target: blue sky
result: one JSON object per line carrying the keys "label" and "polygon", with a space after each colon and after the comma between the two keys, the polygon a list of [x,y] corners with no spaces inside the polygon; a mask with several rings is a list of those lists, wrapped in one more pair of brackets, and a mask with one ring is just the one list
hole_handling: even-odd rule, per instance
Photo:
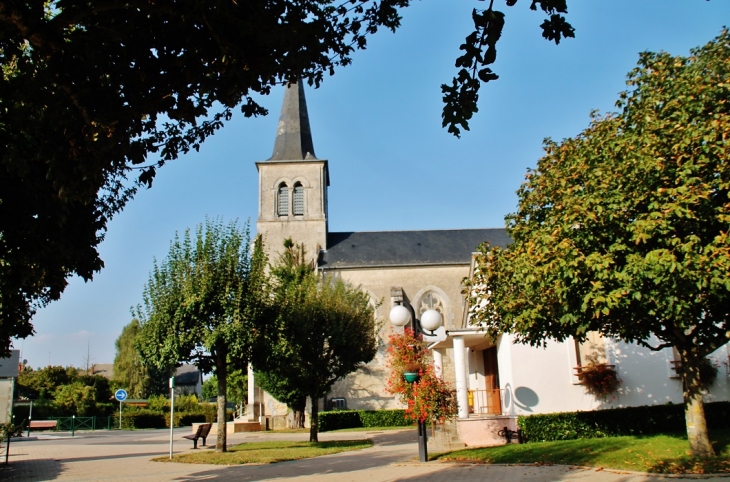
{"label": "blue sky", "polygon": [[[441,129],[441,84],[449,82],[455,71],[453,63],[471,26],[470,11],[486,4],[472,0],[422,0],[403,12],[403,26],[394,34],[384,31],[371,38],[367,50],[355,53],[353,65],[326,79],[320,90],[306,89],[315,153],[330,162],[329,221],[330,231],[361,231],[503,227],[505,215],[516,209],[516,194],[527,168],[536,166],[546,136],[558,140],[576,135],[588,125],[590,110],[610,111],[641,51],[666,51],[679,56],[715,37],[730,19],[730,3],[726,0],[569,0],[569,20],[576,29],[576,37],[556,45],[541,38],[539,25],[545,16],[529,10],[530,1],[522,0],[509,9],[501,0],[495,2],[508,16],[494,69],[501,77],[482,89],[478,113],[460,140]],[[85,364],[88,349],[92,363],[112,363],[115,340],[131,318],[130,307],[138,304],[154,258],[164,259],[174,232],[198,225],[208,216],[255,221],[257,205],[257,173],[254,163],[271,157],[283,88],[260,100],[271,112],[266,118],[246,119],[239,115],[203,145],[201,149],[163,167],[150,190],[143,191],[112,221],[100,251],[106,266],[90,284],[74,278],[60,300],[39,311],[34,319],[37,335],[15,343],[32,366]]]}

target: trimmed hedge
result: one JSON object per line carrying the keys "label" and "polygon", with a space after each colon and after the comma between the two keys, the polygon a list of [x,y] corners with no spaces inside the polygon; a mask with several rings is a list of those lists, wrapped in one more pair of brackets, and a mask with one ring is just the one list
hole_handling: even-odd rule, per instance
{"label": "trimmed hedge", "polygon": [[[531,442],[579,439],[627,435],[645,435],[661,433],[682,432],[686,430],[684,411],[684,405],[663,405],[632,407],[580,412],[567,412],[548,414],[540,414],[518,417],[518,424],[527,440]],[[714,402],[704,404],[708,427],[725,429],[730,428],[730,402]]]}
{"label": "trimmed hedge", "polygon": [[319,412],[318,417],[318,431],[323,432],[347,428],[372,427],[401,426],[412,426],[413,422],[405,418],[405,410],[380,410],[376,411],[358,410],[340,410],[336,411]]}
{"label": "trimmed hedge", "polygon": [[[166,427],[166,414],[161,412],[141,409],[139,410],[123,412],[122,417],[122,429],[138,429],[161,428]],[[118,427],[119,425],[119,414],[117,413],[114,418],[113,426]]]}

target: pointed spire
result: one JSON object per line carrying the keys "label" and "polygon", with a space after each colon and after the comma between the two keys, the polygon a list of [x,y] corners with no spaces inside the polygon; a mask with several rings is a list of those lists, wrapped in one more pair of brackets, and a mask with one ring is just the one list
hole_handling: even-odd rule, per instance
{"label": "pointed spire", "polygon": [[303,86],[301,82],[287,86],[285,93],[278,126],[273,155],[269,160],[295,160],[316,159],[314,152]]}

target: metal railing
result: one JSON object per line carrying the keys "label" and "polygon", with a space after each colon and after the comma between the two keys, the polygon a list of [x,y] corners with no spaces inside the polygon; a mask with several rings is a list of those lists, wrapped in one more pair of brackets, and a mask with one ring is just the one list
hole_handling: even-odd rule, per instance
{"label": "metal railing", "polygon": [[56,430],[61,431],[71,431],[72,433],[76,430],[110,430],[113,426],[113,416],[99,417],[94,416],[90,417],[48,417],[49,420],[57,420],[57,425]]}
{"label": "metal railing", "polygon": [[471,390],[468,392],[469,408],[470,413],[486,415],[502,415],[502,393],[503,389],[490,389],[488,390]]}

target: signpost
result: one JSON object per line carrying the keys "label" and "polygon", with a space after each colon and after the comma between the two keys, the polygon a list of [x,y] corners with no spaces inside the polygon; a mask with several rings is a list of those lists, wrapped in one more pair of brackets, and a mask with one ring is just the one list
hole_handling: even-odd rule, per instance
{"label": "signpost", "polygon": [[122,427],[122,402],[127,399],[128,394],[127,394],[126,390],[122,389],[118,389],[115,393],[115,397],[119,402],[120,403],[119,408],[119,428],[121,431]]}
{"label": "signpost", "polygon": [[172,459],[173,455],[173,439],[174,417],[174,397],[175,377],[170,377],[169,381],[170,393],[170,451],[169,458]]}

